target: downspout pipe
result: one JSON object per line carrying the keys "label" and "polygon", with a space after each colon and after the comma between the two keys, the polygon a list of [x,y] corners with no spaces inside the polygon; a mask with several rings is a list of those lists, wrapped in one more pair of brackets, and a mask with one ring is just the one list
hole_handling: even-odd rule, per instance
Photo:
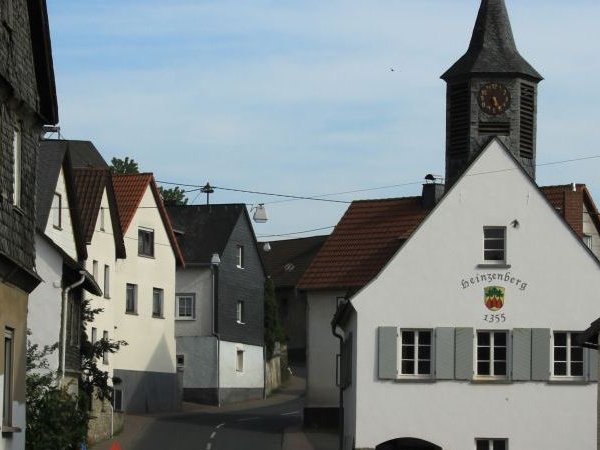
{"label": "downspout pipe", "polygon": [[79,271],[80,276],[81,274],[81,279],[70,285],[62,289],[62,327],[61,352],[62,350],[61,359],[61,375],[60,384],[63,385],[65,377],[66,353],[67,325],[68,316],[67,306],[68,296],[71,290],[76,288],[83,284],[86,278],[85,271]]}
{"label": "downspout pipe", "polygon": [[220,378],[220,336],[217,330],[217,311],[218,291],[216,287],[218,268],[220,261],[219,255],[215,253],[212,257],[211,261],[212,289],[212,310],[213,315],[212,326],[212,335],[217,339],[217,362],[216,367],[217,401],[217,406],[221,407]]}
{"label": "downspout pipe", "polygon": [[[336,380],[339,388],[339,450],[343,450],[344,436],[344,404],[343,387],[341,381],[341,366],[339,372],[340,381]],[[340,346],[340,356],[342,353],[342,348],[344,340],[343,335],[337,332],[337,324],[335,319],[331,322],[331,326],[332,334],[339,340]],[[341,355],[339,364],[341,365]]]}

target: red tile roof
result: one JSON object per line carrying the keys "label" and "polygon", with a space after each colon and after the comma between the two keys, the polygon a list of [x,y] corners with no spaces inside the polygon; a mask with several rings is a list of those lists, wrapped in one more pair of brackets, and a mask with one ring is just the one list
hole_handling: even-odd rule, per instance
{"label": "red tile roof", "polygon": [[[359,289],[375,277],[400,247],[411,235],[425,218],[431,210],[422,207],[421,196],[381,200],[357,201],[352,203],[299,282],[299,288],[312,290],[321,289]],[[572,185],[540,187],[542,192],[578,235],[583,236],[583,205],[586,205],[597,228],[600,233],[600,217],[589,192],[585,185],[576,185],[577,190],[573,192]]]}
{"label": "red tile roof", "polygon": [[431,210],[422,207],[421,197],[409,197],[407,198],[361,201],[356,201],[352,203],[299,282],[299,287],[303,289],[313,289],[360,288],[370,281],[382,268],[403,243],[409,237]]}
{"label": "red tile roof", "polygon": [[125,234],[142,200],[148,186],[150,186],[160,215],[172,248],[175,254],[177,264],[183,266],[184,261],[180,247],[174,234],[172,226],[153,176],[151,173],[143,173],[139,174],[112,174],[113,185],[117,202],[120,222],[123,233]]}

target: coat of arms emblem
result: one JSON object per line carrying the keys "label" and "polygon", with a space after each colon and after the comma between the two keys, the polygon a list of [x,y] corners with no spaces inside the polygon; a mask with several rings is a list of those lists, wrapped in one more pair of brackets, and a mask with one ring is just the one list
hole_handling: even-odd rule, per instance
{"label": "coat of arms emblem", "polygon": [[505,288],[497,286],[489,286],[484,288],[484,303],[487,308],[492,311],[497,311],[503,308],[504,303],[505,295]]}

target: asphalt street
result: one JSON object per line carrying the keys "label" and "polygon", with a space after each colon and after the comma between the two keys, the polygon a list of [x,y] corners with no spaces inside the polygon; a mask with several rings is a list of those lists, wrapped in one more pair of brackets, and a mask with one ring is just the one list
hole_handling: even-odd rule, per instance
{"label": "asphalt street", "polygon": [[136,441],[131,450],[246,450],[250,449],[271,450],[280,450],[282,446],[283,434],[286,427],[300,426],[301,420],[302,398],[295,398],[289,401],[269,406],[264,406],[236,411],[218,412],[195,412],[158,418],[146,427]]}

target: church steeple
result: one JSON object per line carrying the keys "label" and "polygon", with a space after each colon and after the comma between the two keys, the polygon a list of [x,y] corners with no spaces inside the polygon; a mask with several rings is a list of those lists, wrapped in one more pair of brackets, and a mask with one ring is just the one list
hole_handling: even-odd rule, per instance
{"label": "church steeple", "polygon": [[449,187],[493,136],[497,136],[503,141],[531,176],[535,177],[535,146],[537,85],[543,78],[519,53],[516,47],[508,14],[504,0],[482,0],[479,12],[469,47],[466,53],[440,77],[448,83],[447,102],[446,183]]}

